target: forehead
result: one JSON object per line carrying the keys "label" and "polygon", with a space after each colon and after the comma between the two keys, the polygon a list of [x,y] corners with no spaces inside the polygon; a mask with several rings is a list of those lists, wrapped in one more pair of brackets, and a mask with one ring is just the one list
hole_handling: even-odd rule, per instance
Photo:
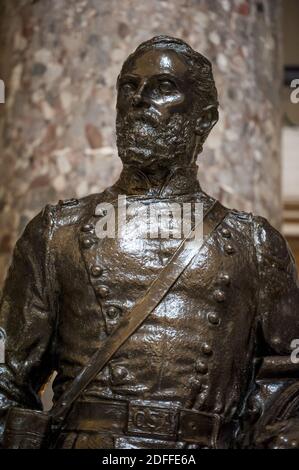
{"label": "forehead", "polygon": [[176,76],[183,76],[187,72],[188,68],[187,64],[184,58],[181,54],[169,49],[155,49],[142,52],[133,57],[125,67],[122,73],[130,73],[141,76],[149,76],[164,73],[170,73]]}

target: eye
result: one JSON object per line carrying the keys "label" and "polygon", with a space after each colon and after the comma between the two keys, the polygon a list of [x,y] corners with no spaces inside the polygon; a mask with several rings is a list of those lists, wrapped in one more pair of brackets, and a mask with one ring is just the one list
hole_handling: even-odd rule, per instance
{"label": "eye", "polygon": [[124,92],[129,93],[133,92],[137,89],[137,85],[134,82],[130,81],[125,81],[120,84],[120,87]]}
{"label": "eye", "polygon": [[159,91],[163,93],[168,93],[174,91],[176,88],[175,84],[171,81],[167,79],[164,79],[159,81]]}

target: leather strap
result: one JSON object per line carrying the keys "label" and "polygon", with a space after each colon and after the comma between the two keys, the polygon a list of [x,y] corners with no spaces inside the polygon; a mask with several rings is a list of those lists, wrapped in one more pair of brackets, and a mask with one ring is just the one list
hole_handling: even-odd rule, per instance
{"label": "leather strap", "polygon": [[112,433],[116,435],[141,437],[174,441],[180,440],[184,442],[195,443],[205,446],[215,448],[219,439],[222,417],[215,413],[209,413],[169,406],[162,402],[143,400],[129,401],[99,400],[93,401],[77,401],[68,417],[64,431],[69,432],[81,432]]}
{"label": "leather strap", "polygon": [[193,236],[197,231],[200,224],[195,227],[182,242],[177,249],[172,257],[149,287],[144,296],[137,301],[133,308],[123,316],[116,330],[107,338],[102,346],[94,353],[89,362],[67,388],[51,409],[50,413],[54,420],[58,419],[61,423],[67,415],[71,406],[88,385],[105,366],[118,350],[125,342],[141,325],[162,300],[170,289],[193,259],[205,245],[210,235],[221,222],[224,218],[228,211],[217,201],[210,207],[205,215],[203,222],[203,238],[197,236]]}

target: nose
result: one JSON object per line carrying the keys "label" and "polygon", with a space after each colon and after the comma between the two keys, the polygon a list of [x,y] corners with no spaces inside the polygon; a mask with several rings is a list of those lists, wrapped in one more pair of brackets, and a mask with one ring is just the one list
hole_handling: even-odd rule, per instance
{"label": "nose", "polygon": [[135,107],[137,107],[141,105],[142,103],[142,96],[139,94],[135,94],[132,99],[132,105]]}
{"label": "nose", "polygon": [[149,104],[144,92],[145,90],[146,85],[146,81],[142,81],[144,82],[141,82],[134,95],[132,98],[132,105],[136,107],[142,106],[146,106],[149,107]]}

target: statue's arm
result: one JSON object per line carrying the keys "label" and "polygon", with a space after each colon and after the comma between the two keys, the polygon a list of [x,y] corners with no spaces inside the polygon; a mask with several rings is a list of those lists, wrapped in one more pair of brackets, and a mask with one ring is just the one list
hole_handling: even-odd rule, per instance
{"label": "statue's arm", "polygon": [[291,343],[294,338],[299,338],[299,287],[297,270],[294,259],[286,241],[266,220],[260,217],[255,217],[255,241],[259,270],[259,283],[260,287],[259,298],[258,313],[265,341],[269,348],[269,352],[280,355],[290,355],[291,351]]}
{"label": "statue's arm", "polygon": [[0,443],[4,425],[6,412],[10,405],[15,405],[37,409],[41,407],[38,391],[52,370],[52,352],[53,338],[56,318],[54,292],[55,288],[52,264],[51,240],[52,234],[52,219],[45,211],[35,217],[28,225],[15,247],[12,260],[4,286],[0,308],[0,327],[4,330],[6,335],[4,363],[0,364]]}
{"label": "statue's arm", "polygon": [[[259,421],[256,434],[265,438],[265,445],[272,447],[286,446],[287,447],[297,439],[299,448],[299,364],[291,364],[292,341],[299,338],[299,287],[297,270],[294,259],[285,239],[262,217],[256,217],[254,221],[254,235],[259,273],[259,290],[258,319],[262,336],[262,346],[260,350],[265,357],[260,374],[260,384],[268,390],[276,390],[264,403],[260,403],[264,415]],[[267,422],[267,428],[263,427]],[[260,442],[264,441],[261,437]]]}

